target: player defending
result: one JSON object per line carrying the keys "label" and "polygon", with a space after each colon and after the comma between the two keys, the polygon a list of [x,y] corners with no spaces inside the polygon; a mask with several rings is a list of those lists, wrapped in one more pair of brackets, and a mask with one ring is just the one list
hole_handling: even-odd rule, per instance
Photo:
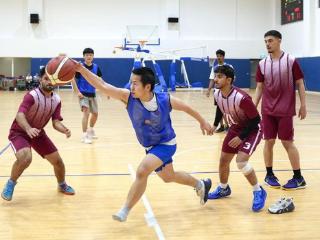
{"label": "player defending", "polygon": [[[230,163],[236,153],[236,161],[238,168],[245,176],[253,188],[253,199],[252,210],[256,212],[260,210],[264,207],[267,194],[265,190],[259,185],[255,172],[253,168],[248,161],[251,155],[255,150],[261,139],[262,135],[259,123],[260,123],[260,117],[256,107],[253,103],[251,97],[246,93],[232,85],[234,78],[234,72],[233,68],[227,65],[217,67],[214,71],[216,75],[214,79],[216,88],[214,92],[214,97],[219,107],[229,123],[230,128],[224,140],[220,158],[219,171],[220,183],[214,192],[209,193],[208,199],[216,199],[229,196],[231,193],[231,189],[228,184],[228,180],[230,169]],[[216,116],[213,128],[211,133],[213,133],[222,117],[222,114]]]}
{"label": "player defending", "polygon": [[142,196],[146,188],[148,177],[154,170],[164,182],[175,182],[181,184],[188,185],[195,188],[197,194],[200,198],[200,203],[205,204],[211,185],[211,179],[199,180],[184,172],[178,172],[173,169],[172,158],[176,150],[176,136],[171,123],[170,113],[172,109],[183,111],[190,115],[198,121],[203,134],[208,133],[211,129],[210,124],[206,122],[200,114],[180,100],[171,96],[167,93],[154,93],[155,77],[153,71],[149,68],[144,67],[136,69],[132,71],[131,87],[130,90],[116,87],[106,83],[100,78],[79,64],[75,69],[94,86],[102,92],[111,97],[121,101],[127,106],[127,110],[139,142],[146,150],[146,155],[137,169],[136,178],[129,191],[126,202],[119,212],[113,215],[113,219],[121,222],[126,221],[129,212]]}
{"label": "player defending", "polygon": [[53,166],[58,183],[58,190],[63,193],[69,195],[75,194],[74,190],[65,183],[65,166],[55,146],[47,135],[43,128],[47,125],[48,121],[52,118],[52,122],[54,129],[66,135],[68,139],[71,135],[71,131],[61,123],[62,119],[60,114],[61,110],[61,101],[59,96],[53,92],[54,87],[52,86],[50,81],[45,73],[45,68],[40,69],[40,86],[26,94],[19,108],[18,112],[10,130],[9,139],[17,159],[13,165],[10,178],[6,184],[1,195],[3,199],[9,201],[12,199],[13,193],[17,180],[26,168],[30,165],[32,158],[31,147],[40,155],[49,161]]}

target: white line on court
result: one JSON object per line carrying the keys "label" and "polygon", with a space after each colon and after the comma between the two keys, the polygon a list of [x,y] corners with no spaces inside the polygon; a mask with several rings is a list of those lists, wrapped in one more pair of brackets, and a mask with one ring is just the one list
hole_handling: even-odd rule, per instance
{"label": "white line on court", "polygon": [[[149,227],[154,227],[156,233],[158,237],[158,239],[163,240],[165,239],[164,235],[157,221],[150,204],[145,194],[143,194],[142,199],[144,205],[147,211],[147,212],[145,215],[146,220]],[[131,176],[135,181],[135,177],[136,173],[133,168],[131,164],[128,164],[128,168]]]}

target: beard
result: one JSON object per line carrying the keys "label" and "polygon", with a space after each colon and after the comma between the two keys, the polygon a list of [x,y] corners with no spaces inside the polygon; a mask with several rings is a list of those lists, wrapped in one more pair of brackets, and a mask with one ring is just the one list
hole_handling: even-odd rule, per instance
{"label": "beard", "polygon": [[42,84],[41,85],[42,90],[49,93],[53,91],[55,88],[54,86],[50,85],[46,85],[46,86]]}

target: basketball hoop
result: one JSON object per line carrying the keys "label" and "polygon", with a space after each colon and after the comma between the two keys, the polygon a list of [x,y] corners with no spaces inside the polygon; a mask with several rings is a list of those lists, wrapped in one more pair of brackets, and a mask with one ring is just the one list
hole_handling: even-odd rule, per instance
{"label": "basketball hoop", "polygon": [[145,44],[149,41],[145,40],[139,40],[139,44],[141,48],[144,48]]}

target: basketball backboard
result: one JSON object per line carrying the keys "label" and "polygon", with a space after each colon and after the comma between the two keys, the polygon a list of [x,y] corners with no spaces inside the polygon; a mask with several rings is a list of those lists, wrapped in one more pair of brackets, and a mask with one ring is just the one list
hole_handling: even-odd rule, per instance
{"label": "basketball backboard", "polygon": [[124,46],[137,45],[141,45],[142,42],[145,46],[152,45],[160,45],[159,28],[157,25],[126,25],[126,30],[124,42]]}

